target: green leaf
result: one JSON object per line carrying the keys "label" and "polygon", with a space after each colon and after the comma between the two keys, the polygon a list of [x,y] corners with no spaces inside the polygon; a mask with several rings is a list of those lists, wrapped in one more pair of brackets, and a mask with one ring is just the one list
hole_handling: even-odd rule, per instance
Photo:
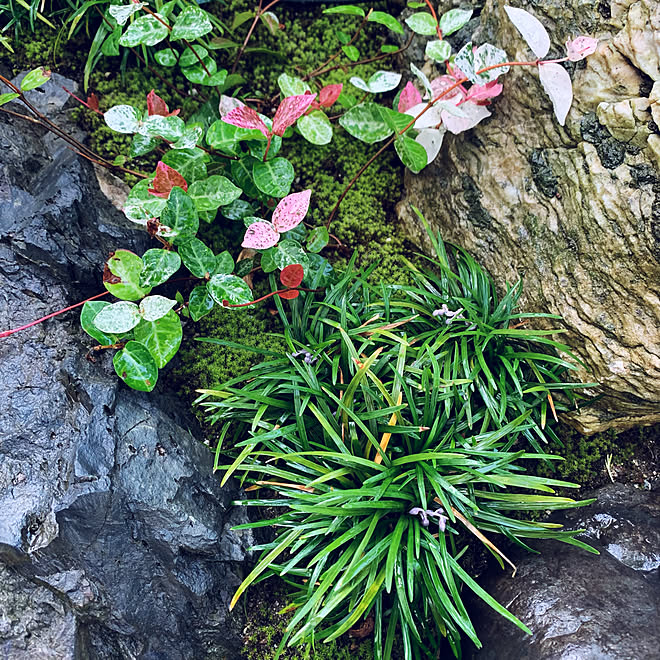
{"label": "green leaf", "polygon": [[108,346],[116,343],[118,337],[114,334],[101,332],[94,324],[94,319],[103,308],[111,306],[111,303],[104,301],[86,301],[81,310],[80,319],[81,326],[85,332],[102,345]]}
{"label": "green leaf", "polygon": [[182,39],[193,40],[203,36],[211,32],[213,28],[207,12],[198,7],[193,7],[189,6],[184,9],[176,18],[170,37],[173,41]]}
{"label": "green leaf", "polygon": [[162,66],[169,67],[175,66],[178,60],[178,52],[171,48],[165,48],[154,53],[154,58],[158,64]]}
{"label": "green leaf", "polygon": [[45,67],[39,67],[34,69],[25,75],[20,84],[20,89],[23,91],[29,91],[38,87],[50,80],[51,75],[51,71],[46,69]]}
{"label": "green leaf", "polygon": [[254,215],[254,210],[251,204],[245,200],[238,199],[228,205],[220,207],[220,210],[223,216],[232,220],[241,220],[245,217]]}
{"label": "green leaf", "polygon": [[216,210],[219,206],[223,206],[231,203],[240,197],[242,191],[227,178],[220,175],[213,175],[204,180],[196,181],[189,186],[188,193],[194,202],[196,208],[202,211]]}
{"label": "green leaf", "polygon": [[1,106],[20,96],[20,94],[12,92],[8,93],[0,94],[0,106]]}
{"label": "green leaf", "polygon": [[445,37],[452,34],[462,28],[470,20],[473,10],[452,9],[443,14],[439,22],[440,28],[442,33]]}
{"label": "green leaf", "polygon": [[183,335],[180,317],[171,309],[167,314],[155,321],[142,320],[134,331],[135,340],[139,342],[147,348],[155,363],[158,368],[164,367],[178,351]]}
{"label": "green leaf", "polygon": [[158,368],[153,358],[150,354],[147,348],[137,341],[129,341],[124,348],[115,354],[113,361],[114,368],[118,376],[130,387],[136,390],[149,392],[152,391],[156,384],[158,376]]}
{"label": "green leaf", "polygon": [[323,11],[324,14],[344,14],[357,16],[362,17],[366,16],[364,10],[360,7],[353,5],[345,5],[341,6],[337,6],[328,8]]}
{"label": "green leaf", "polygon": [[210,248],[197,238],[192,238],[187,241],[182,243],[178,247],[178,251],[184,264],[194,277],[203,278],[213,273],[216,263],[215,256]]}
{"label": "green leaf", "polygon": [[198,125],[196,126],[189,126],[185,128],[182,136],[170,146],[173,149],[194,149],[201,140],[203,135],[204,129]]}
{"label": "green leaf", "polygon": [[120,52],[119,47],[119,41],[122,31],[122,29],[118,24],[104,41],[101,47],[101,53],[106,56],[112,57],[113,56],[118,56]]}
{"label": "green leaf", "polygon": [[351,135],[360,140],[370,144],[382,141],[391,135],[393,131],[382,118],[379,105],[371,102],[367,102],[355,106],[349,109],[339,120],[340,125]]}
{"label": "green leaf", "polygon": [[159,235],[168,240],[186,240],[190,237],[195,236],[199,228],[199,219],[195,204],[191,196],[178,187],[174,187],[171,191],[160,219],[161,224],[158,231]]}
{"label": "green leaf", "polygon": [[199,62],[189,67],[183,68],[181,70],[185,77],[193,83],[211,86],[222,86],[227,78],[227,71],[224,69],[218,71],[216,61],[209,57],[205,57],[202,64]]}
{"label": "green leaf", "polygon": [[437,28],[438,24],[431,14],[426,12],[418,12],[405,19],[405,22],[412,31],[418,34],[428,36],[437,34]]}
{"label": "green leaf", "polygon": [[230,253],[226,250],[215,256],[215,263],[212,275],[213,274],[231,274],[234,269],[234,260]]}
{"label": "green leaf", "polygon": [[275,197],[282,198],[289,194],[290,188],[295,175],[293,165],[285,158],[278,157],[266,162],[256,161],[253,166],[252,174],[256,187],[264,193],[270,196]]}
{"label": "green leaf", "polygon": [[285,239],[280,241],[274,250],[273,257],[276,266],[281,270],[290,265],[297,264],[301,264],[306,274],[309,269],[309,263],[308,256],[297,241],[289,239]]}
{"label": "green leaf", "polygon": [[212,148],[223,152],[230,155],[240,155],[241,152],[239,142],[243,140],[254,140],[265,139],[263,135],[259,130],[253,129],[248,129],[231,125],[217,119],[209,128],[207,132],[206,139],[207,144]]}
{"label": "green leaf", "polygon": [[135,303],[126,301],[120,301],[109,305],[100,310],[94,319],[94,324],[98,330],[106,334],[120,334],[128,332],[138,325],[141,319],[139,308]]}
{"label": "green leaf", "polygon": [[188,307],[192,321],[198,321],[211,312],[214,306],[214,301],[208,291],[206,284],[200,286],[196,286],[191,293],[189,299]]}
{"label": "green leaf", "polygon": [[192,149],[180,149],[167,151],[162,158],[163,162],[177,171],[186,181],[189,185],[194,182],[207,177],[207,164],[210,160],[209,154],[198,148]]}
{"label": "green leaf", "polygon": [[[508,61],[507,53],[503,50],[491,44],[487,43],[479,47],[474,54],[474,66],[475,72],[494,65],[503,63]],[[477,74],[479,85],[496,80],[499,76],[508,72],[510,66],[496,68]]]}
{"label": "green leaf", "polygon": [[258,161],[251,156],[245,156],[237,160],[232,160],[230,167],[232,177],[234,181],[245,193],[247,197],[254,199],[258,199],[264,196],[255,185],[253,177],[253,167]]}
{"label": "green leaf", "polygon": [[183,136],[185,125],[184,121],[179,116],[169,116],[151,115],[139,126],[139,133],[148,137],[161,137],[169,141],[174,142]]}
{"label": "green leaf", "polygon": [[207,284],[210,293],[212,297],[219,305],[223,306],[224,299],[230,304],[243,304],[253,301],[253,295],[249,286],[240,278],[234,275],[220,274],[215,274]]}
{"label": "green leaf", "polygon": [[314,253],[310,253],[306,255],[309,262],[309,270],[304,279],[304,283],[307,285],[322,287],[328,287],[335,279],[335,275],[334,270],[330,262],[319,254]]}
{"label": "green leaf", "polygon": [[369,14],[368,21],[378,23],[384,25],[394,32],[400,34],[404,33],[403,27],[398,20],[386,12],[378,11],[373,11]]}
{"label": "green leaf", "polygon": [[143,179],[136,184],[131,190],[128,196],[125,204],[123,210],[127,218],[146,227],[148,221],[152,218],[159,218],[168,201],[147,192],[151,185],[151,181],[147,179]]}
{"label": "green leaf", "polygon": [[157,138],[148,137],[139,133],[133,134],[133,136],[129,150],[129,158],[135,158],[151,152],[154,149],[163,141]]}
{"label": "green leaf", "polygon": [[435,61],[441,63],[447,60],[451,54],[451,47],[449,43],[443,40],[432,40],[427,42],[425,50],[426,56]]}
{"label": "green leaf", "polygon": [[274,271],[277,269],[277,265],[274,259],[275,248],[270,248],[261,253],[260,265],[264,273],[269,273]]}
{"label": "green leaf", "polygon": [[169,31],[167,25],[167,19],[160,16],[161,20],[151,15],[144,15],[137,18],[127,29],[119,40],[120,45],[127,47],[134,47],[140,45],[153,46],[167,38]]}
{"label": "green leaf", "polygon": [[320,110],[316,110],[299,118],[297,122],[297,127],[303,137],[309,142],[316,145],[324,145],[330,143],[332,139],[333,131],[331,123],[325,113]]}
{"label": "green leaf", "polygon": [[278,85],[284,97],[287,97],[297,95],[302,95],[311,90],[309,85],[301,79],[284,73],[281,73],[277,80]]}
{"label": "green leaf", "polygon": [[140,277],[143,267],[143,261],[139,256],[127,250],[117,250],[107,259],[103,280],[105,288],[119,299],[126,300],[138,300],[149,294],[151,288],[140,286]]}
{"label": "green leaf", "polygon": [[342,50],[348,59],[354,62],[358,61],[360,56],[358,50],[355,46],[351,45],[342,46]]}
{"label": "green leaf", "polygon": [[380,49],[382,53],[394,53],[398,51],[399,50],[398,46],[389,44],[383,44]]}
{"label": "green leaf", "polygon": [[144,287],[155,287],[167,281],[172,275],[178,271],[181,265],[181,258],[176,252],[163,249],[154,248],[146,251],[142,258],[143,264],[143,268],[140,275],[139,284]]}
{"label": "green leaf", "polygon": [[120,133],[133,133],[137,132],[140,126],[142,117],[140,111],[132,106],[126,105],[119,105],[113,107],[104,114],[104,118],[107,125],[113,130]]}
{"label": "green leaf", "polygon": [[307,248],[310,252],[317,253],[321,251],[329,242],[329,235],[328,231],[324,226],[320,226],[313,229],[309,234],[307,240]]}
{"label": "green leaf", "polygon": [[404,136],[398,136],[394,145],[397,153],[402,163],[414,173],[418,173],[428,164],[426,151],[423,146],[411,138]]}
{"label": "green leaf", "polygon": [[468,78],[472,82],[475,84],[479,84],[479,78],[475,75],[474,56],[472,42],[467,42],[455,56],[453,61],[455,66],[461,70]]}
{"label": "green leaf", "polygon": [[190,47],[186,47],[179,59],[179,66],[183,68],[192,66],[199,63],[200,59],[204,59],[208,54],[208,50],[200,44],[191,44]]}
{"label": "green leaf", "polygon": [[[242,278],[248,275],[252,270],[254,266],[254,259],[250,258],[246,259],[242,259],[236,264],[235,269],[235,275]],[[223,271],[218,270],[219,273]]]}
{"label": "green leaf", "polygon": [[402,77],[400,73],[381,71],[377,71],[370,77],[368,83],[356,76],[350,79],[351,84],[363,91],[373,94],[387,92],[396,88],[399,84]]}
{"label": "green leaf", "polygon": [[140,303],[139,309],[144,320],[149,321],[155,321],[159,319],[169,312],[176,304],[176,300],[169,299],[163,296],[158,295],[146,296]]}

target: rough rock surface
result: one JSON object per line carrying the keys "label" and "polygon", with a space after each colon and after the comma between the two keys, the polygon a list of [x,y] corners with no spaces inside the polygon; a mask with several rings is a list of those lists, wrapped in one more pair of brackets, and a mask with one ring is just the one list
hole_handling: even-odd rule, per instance
{"label": "rough rock surface", "polygon": [[[228,613],[228,602],[241,577],[250,535],[228,529],[245,519],[242,510],[230,507],[236,491],[222,489],[213,476],[211,454],[194,436],[195,426],[182,412],[182,404],[157,391],[147,396],[127,389],[114,375],[109,355],[92,364],[84,356],[91,344],[80,329],[76,310],[0,341],[0,647],[0,659],[190,659],[239,657],[241,621]],[[99,292],[102,266],[109,252],[121,246],[140,250],[146,247],[141,234],[123,225],[123,217],[101,193],[92,168],[59,142],[27,123],[0,116],[0,330],[16,327]],[[41,101],[50,113],[58,111],[67,98],[58,96],[56,83],[49,83]]]}
{"label": "rough rock surface", "polygon": [[[504,78],[504,92],[495,104],[493,116],[467,134],[446,137],[439,158],[419,175],[406,174],[407,194],[399,212],[411,235],[423,244],[423,229],[410,210],[410,203],[418,207],[447,240],[467,248],[503,284],[524,275],[525,289],[523,303],[526,310],[561,314],[567,334],[562,336],[587,366],[575,377],[587,382],[598,381],[603,398],[595,406],[584,409],[572,422],[585,433],[660,421],[660,128],[660,4],[655,0],[600,2],[523,0],[514,4],[535,14],[547,28],[553,40],[549,57],[562,57],[566,38],[585,33],[601,38],[597,52],[582,63],[570,64],[575,98],[564,128],[558,125],[534,67],[514,67]],[[475,41],[504,46],[511,60],[530,60],[531,53],[503,11],[504,2],[487,0]]]}
{"label": "rough rock surface", "polygon": [[477,605],[473,620],[484,649],[474,655],[475,660],[629,660],[660,658],[660,630],[657,624],[660,614],[660,591],[658,587],[660,560],[660,493],[640,490],[616,484],[602,488],[596,494],[599,502],[584,509],[572,511],[559,520],[568,527],[586,529],[585,540],[600,551],[599,557],[557,542],[533,544],[542,554],[518,554],[514,560],[518,569],[515,579],[499,570],[480,582],[484,587],[532,630],[533,635],[527,635],[483,605]]}

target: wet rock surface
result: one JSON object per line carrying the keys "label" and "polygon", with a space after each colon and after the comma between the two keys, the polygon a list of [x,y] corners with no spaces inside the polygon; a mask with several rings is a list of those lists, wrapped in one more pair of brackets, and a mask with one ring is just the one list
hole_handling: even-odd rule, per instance
{"label": "wet rock surface", "polygon": [[[591,34],[601,39],[598,51],[584,62],[567,65],[573,79],[574,101],[564,128],[558,125],[534,67],[515,67],[503,78],[504,92],[494,105],[493,116],[465,135],[447,136],[437,161],[417,175],[406,173],[406,196],[399,213],[410,235],[422,245],[425,241],[424,230],[409,206],[415,204],[447,240],[463,247],[488,268],[502,286],[524,276],[524,309],[530,312],[549,312],[563,316],[562,327],[568,331],[563,337],[584,363],[574,379],[599,383],[603,398],[571,419],[583,433],[660,421],[660,185],[657,172],[660,164],[660,49],[657,30],[660,12],[657,0],[589,3],[524,0],[515,4],[538,17],[553,38],[549,57],[563,57],[565,40],[575,34]],[[511,60],[528,61],[532,55],[503,10],[504,3],[487,0],[473,43],[489,42],[505,48]],[[406,55],[422,66],[421,51],[410,48]]]}
{"label": "wet rock surface", "polygon": [[[157,390],[148,396],[127,389],[115,376],[109,355],[100,356],[94,365],[84,357],[92,343],[78,327],[78,309],[0,341],[0,635],[0,657],[12,660],[32,658],[161,659],[239,658],[241,617],[228,614],[228,601],[241,579],[250,534],[229,531],[231,526],[245,521],[242,510],[230,506],[237,492],[221,488],[212,474],[212,456],[196,437],[197,429],[182,403]],[[124,224],[123,217],[100,192],[92,167],[38,127],[4,116],[0,118],[0,329],[14,328],[100,292],[103,262],[117,246],[141,251],[148,245],[142,235]],[[61,113],[66,99],[59,94],[56,81],[48,84],[40,101],[52,116]]]}
{"label": "wet rock surface", "polygon": [[604,487],[595,493],[598,502],[588,507],[570,512],[557,521],[571,528],[585,528],[584,540],[600,551],[599,557],[557,542],[531,544],[543,554],[537,555],[514,553],[514,560],[518,569],[515,579],[497,569],[480,581],[484,587],[532,630],[532,636],[527,635],[485,606],[476,604],[474,614],[477,632],[485,648],[473,656],[475,660],[629,660],[660,658],[660,630],[657,624],[660,614],[660,492],[639,490],[617,484]]}

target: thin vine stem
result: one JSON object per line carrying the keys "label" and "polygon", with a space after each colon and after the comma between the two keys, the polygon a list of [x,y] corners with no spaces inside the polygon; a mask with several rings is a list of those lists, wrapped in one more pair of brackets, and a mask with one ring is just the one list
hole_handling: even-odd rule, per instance
{"label": "thin vine stem", "polygon": [[237,54],[236,58],[232,67],[231,74],[234,74],[241,59],[250,40],[258,22],[262,15],[268,11],[277,4],[281,0],[273,0],[263,8],[263,0],[259,0],[259,4],[253,21],[244,40]]}

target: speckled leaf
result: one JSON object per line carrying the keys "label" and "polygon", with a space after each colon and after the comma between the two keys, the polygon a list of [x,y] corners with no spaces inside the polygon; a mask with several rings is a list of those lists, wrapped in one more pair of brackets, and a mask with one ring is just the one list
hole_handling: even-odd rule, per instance
{"label": "speckled leaf", "polygon": [[171,142],[175,141],[182,137],[185,129],[185,123],[179,116],[171,116],[151,115],[139,126],[139,133],[148,137],[161,137]]}
{"label": "speckled leaf", "polygon": [[240,220],[247,216],[250,216],[254,214],[254,210],[251,204],[245,200],[238,199],[228,205],[220,207],[220,211],[224,217],[233,220]]}
{"label": "speckled leaf", "polygon": [[268,137],[268,128],[257,112],[247,106],[241,106],[233,109],[228,113],[222,116],[222,121],[241,128],[258,130],[266,137]]}
{"label": "speckled leaf", "polygon": [[307,115],[300,117],[297,123],[297,127],[303,137],[309,142],[316,145],[323,145],[328,144],[332,141],[333,131],[331,123],[325,113],[319,110],[316,110]]}
{"label": "speckled leaf", "polygon": [[302,222],[308,212],[311,196],[311,188],[302,192],[290,194],[280,201],[273,212],[271,221],[276,230],[281,233],[291,230]]}
{"label": "speckled leaf", "polygon": [[203,128],[200,126],[193,126],[189,127],[186,127],[181,137],[175,142],[171,146],[172,149],[191,149],[195,148],[202,138],[203,132]]}
{"label": "speckled leaf", "polygon": [[355,106],[349,109],[344,115],[340,117],[339,122],[344,129],[355,138],[370,144],[382,141],[391,135],[393,131],[382,118],[378,104],[367,102]]}
{"label": "speckled leaf", "polygon": [[310,85],[299,78],[283,73],[281,73],[277,80],[279,88],[285,97],[305,94],[306,91],[311,91]]}
{"label": "speckled leaf", "polygon": [[137,133],[133,135],[133,136],[129,150],[129,154],[130,158],[135,158],[149,153],[159,145],[162,141],[161,139],[148,137]]}
{"label": "speckled leaf", "polygon": [[127,47],[134,47],[140,45],[153,46],[167,38],[169,31],[167,25],[167,19],[160,16],[161,20],[151,15],[144,15],[137,18],[127,29],[119,40],[120,45]]}
{"label": "speckled leaf", "polygon": [[103,280],[104,286],[110,293],[123,300],[138,300],[149,294],[151,288],[140,286],[140,277],[143,267],[143,261],[138,255],[127,250],[117,250],[110,256],[105,265]]}
{"label": "speckled leaf", "polygon": [[224,251],[215,256],[215,265],[213,270],[213,274],[231,274],[234,269],[234,259],[228,251]]}
{"label": "speckled leaf", "polygon": [[314,253],[320,252],[329,242],[329,234],[327,229],[322,225],[311,230],[307,239],[307,250]]}
{"label": "speckled leaf", "polygon": [[288,194],[295,175],[293,167],[289,161],[284,158],[278,157],[265,163],[257,161],[254,163],[252,172],[255,185],[264,193],[271,196],[281,198]]}
{"label": "speckled leaf", "polygon": [[[486,43],[479,47],[474,54],[474,67],[477,72],[483,69],[497,64],[501,64],[508,61],[508,57],[505,51],[491,44]],[[488,70],[478,74],[478,84],[484,84],[496,80],[499,76],[508,72],[510,68],[509,65]]]}
{"label": "speckled leaf", "polygon": [[169,299],[163,296],[158,295],[146,296],[140,303],[139,310],[142,316],[145,321],[155,321],[161,318],[176,306],[176,300]]}
{"label": "speckled leaf", "polygon": [[161,216],[161,225],[158,232],[159,235],[168,240],[176,242],[187,239],[193,236],[197,233],[199,226],[199,219],[195,205],[191,196],[178,187],[174,187],[171,192]]}
{"label": "speckled leaf", "polygon": [[363,91],[373,94],[387,92],[396,88],[400,82],[402,74],[398,73],[385,71],[377,71],[371,76],[367,82],[358,77],[353,77],[349,80],[354,86]]}
{"label": "speckled leaf", "polygon": [[426,56],[435,61],[441,63],[446,61],[451,56],[451,45],[446,41],[442,40],[432,40],[427,42],[425,50]]}
{"label": "speckled leaf", "polygon": [[428,36],[433,35],[437,33],[437,22],[429,12],[418,12],[405,19],[405,22],[411,30],[417,34]]}
{"label": "speckled leaf", "polygon": [[179,172],[189,184],[207,177],[207,163],[210,159],[209,155],[198,147],[191,149],[180,149],[167,151],[162,157],[162,161]]}
{"label": "speckled leaf", "polygon": [[184,265],[186,266],[193,276],[200,278],[204,278],[214,272],[215,264],[215,256],[209,247],[196,237],[194,237],[189,240],[179,245],[178,250]]}
{"label": "speckled leaf", "polygon": [[179,59],[179,66],[183,68],[192,66],[199,63],[199,59],[203,59],[208,56],[208,50],[200,44],[191,44],[190,47],[186,47]]}
{"label": "speckled leaf", "polygon": [[114,368],[118,376],[130,387],[136,390],[149,392],[152,391],[156,384],[158,376],[158,368],[153,358],[146,347],[137,341],[129,341],[124,348],[115,354],[113,361]]}
{"label": "speckled leaf", "polygon": [[175,23],[170,36],[171,40],[193,40],[203,36],[212,31],[212,25],[207,12],[198,7],[186,7],[176,18]]}
{"label": "speckled leaf", "polygon": [[267,249],[276,245],[280,238],[280,234],[270,222],[255,220],[247,228],[244,238],[241,245],[245,248],[251,248],[261,250]]}
{"label": "speckled leaf", "polygon": [[189,187],[189,194],[198,210],[214,210],[221,206],[229,204],[240,197],[242,191],[227,178],[220,175],[212,175],[206,179],[194,182]]}
{"label": "speckled leaf", "polygon": [[217,274],[212,277],[207,286],[211,295],[216,302],[222,306],[224,300],[231,304],[244,304],[253,300],[253,295],[249,286],[240,278],[233,275],[221,274]]}
{"label": "speckled leaf", "polygon": [[104,118],[107,125],[113,130],[120,133],[133,133],[137,132],[140,126],[142,116],[139,110],[129,105],[119,105],[111,108],[104,114]]}
{"label": "speckled leaf", "polygon": [[290,96],[283,99],[278,107],[272,122],[272,130],[273,134],[282,137],[286,128],[294,124],[306,111],[318,95],[314,94],[306,94]]}
{"label": "speckled leaf", "polygon": [[154,248],[146,251],[142,257],[143,265],[139,281],[140,285],[146,287],[155,287],[167,281],[172,275],[178,271],[181,265],[181,258],[176,252],[163,249]]}
{"label": "speckled leaf", "polygon": [[134,338],[147,348],[155,363],[158,368],[164,367],[176,353],[181,343],[182,337],[182,329],[180,317],[171,309],[166,315],[155,321],[142,320],[135,329]]}
{"label": "speckled leaf", "polygon": [[233,181],[244,191],[248,198],[258,199],[264,196],[255,185],[253,177],[253,170],[254,164],[259,162],[251,156],[245,156],[237,160],[232,160],[230,168]]}
{"label": "speckled leaf", "polygon": [[276,265],[281,270],[290,265],[295,264],[300,264],[307,273],[309,266],[309,259],[299,243],[293,240],[285,239],[278,244],[273,253],[273,258]]}
{"label": "speckled leaf", "polygon": [[143,179],[136,184],[131,190],[128,196],[125,204],[123,210],[127,218],[141,225],[146,226],[148,220],[152,218],[159,218],[166,204],[166,200],[155,196],[149,193],[148,190],[151,185],[151,181],[147,179]]}
{"label": "speckled leaf", "polygon": [[155,196],[167,199],[172,189],[177,186],[186,191],[188,186],[185,180],[178,171],[159,160],[157,166],[155,175],[148,192]]}
{"label": "speckled leaf", "polygon": [[467,42],[455,56],[453,61],[453,65],[465,74],[470,81],[475,84],[481,84],[481,79],[475,74],[475,67],[473,47],[472,42]]}
{"label": "speckled leaf", "polygon": [[104,333],[111,334],[120,334],[128,332],[138,325],[141,319],[139,308],[135,303],[126,301],[121,301],[109,305],[100,310],[94,319],[94,324],[98,330]]}
{"label": "speckled leaf", "polygon": [[117,340],[117,335],[110,333],[105,333],[99,330],[94,324],[94,319],[103,308],[111,306],[111,303],[104,301],[86,301],[82,308],[80,316],[80,322],[82,329],[100,344],[106,346],[114,344]]}
{"label": "speckled leaf", "polygon": [[123,26],[131,16],[141,10],[144,5],[141,3],[133,3],[126,5],[111,5],[107,8],[110,14],[120,26]]}
{"label": "speckled leaf", "polygon": [[472,10],[452,9],[442,15],[439,22],[441,32],[445,37],[452,34],[462,28],[470,19],[472,15]]}
{"label": "speckled leaf", "polygon": [[214,301],[207,289],[206,284],[200,286],[196,286],[192,291],[189,297],[188,310],[193,321],[198,321],[211,312],[214,306]]}
{"label": "speckled leaf", "polygon": [[176,65],[178,60],[178,52],[171,48],[165,48],[154,53],[154,58],[158,64],[162,65],[160,66],[172,67]]}

